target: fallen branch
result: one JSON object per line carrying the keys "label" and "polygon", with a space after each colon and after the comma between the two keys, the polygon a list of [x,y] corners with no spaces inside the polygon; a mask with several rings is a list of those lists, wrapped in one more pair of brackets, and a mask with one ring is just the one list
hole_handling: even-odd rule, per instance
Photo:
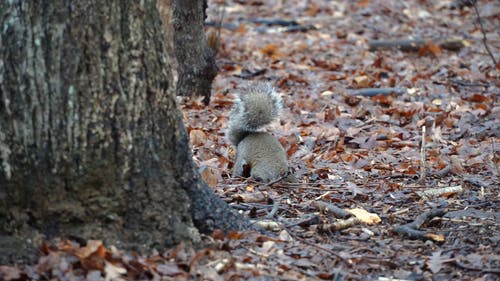
{"label": "fallen branch", "polygon": [[321,220],[319,216],[315,215],[304,218],[300,219],[300,220],[286,225],[287,228],[293,227],[294,226],[307,227],[321,223]]}
{"label": "fallen branch", "polygon": [[364,88],[362,89],[358,89],[346,92],[348,93],[348,94],[356,96],[360,96],[371,97],[379,95],[388,95],[392,94],[401,95],[407,93],[407,89],[405,88]]}
{"label": "fallen branch", "polygon": [[470,87],[487,87],[490,85],[486,83],[474,82],[469,82],[464,80],[458,79],[454,79],[452,78],[448,80],[453,83],[461,86]]}
{"label": "fallen branch", "polygon": [[232,200],[239,202],[252,203],[257,203],[264,202],[268,199],[267,198],[264,194],[260,193],[239,193],[241,194],[236,194],[232,196]]}
{"label": "fallen branch", "polygon": [[281,26],[296,26],[300,24],[295,20],[279,19],[258,18],[256,18],[256,19],[252,19],[248,20],[250,22],[260,24],[264,24],[270,26],[276,25]]}
{"label": "fallen branch", "polygon": [[477,271],[479,271],[485,273],[491,273],[500,274],[500,269],[494,268],[482,268],[470,266],[463,263],[457,260],[455,260],[454,263],[457,267],[468,270]]}
{"label": "fallen branch", "polygon": [[326,202],[318,201],[312,201],[311,206],[326,214],[330,213],[334,215],[337,218],[345,219],[350,217],[353,215],[352,214],[332,204]]}
{"label": "fallen branch", "polygon": [[460,185],[456,185],[458,186],[453,186],[441,188],[436,188],[430,189],[423,191],[418,191],[416,192],[418,196],[425,199],[425,198],[442,196],[443,195],[454,194],[463,192],[462,186]]}
{"label": "fallen branch", "polygon": [[[428,40],[420,39],[403,39],[401,40],[370,40],[368,43],[370,51],[373,51],[383,49],[398,49],[406,52],[419,51],[420,49],[428,44]],[[435,40],[438,42],[437,45],[444,49],[452,51],[457,51],[466,46],[464,40],[460,38],[448,38],[441,40]]]}
{"label": "fallen branch", "polygon": [[444,241],[444,237],[443,235],[431,233],[424,231],[418,230],[422,225],[430,220],[435,217],[441,217],[446,213],[446,209],[441,208],[439,209],[432,209],[418,216],[413,222],[403,225],[398,225],[393,227],[393,232],[404,235],[412,239],[431,240],[435,241],[440,242]]}
{"label": "fallen branch", "polygon": [[351,217],[351,218],[344,220],[340,220],[333,223],[327,224],[321,224],[317,226],[317,231],[320,233],[327,233],[341,230],[346,229],[352,226],[360,224],[361,221],[356,217]]}
{"label": "fallen branch", "polygon": [[221,29],[225,29],[233,31],[238,29],[244,23],[253,23],[258,25],[262,25],[255,28],[256,31],[264,33],[290,32],[303,32],[316,29],[315,25],[302,25],[298,22],[293,20],[275,19],[252,19],[250,20],[244,21],[238,24],[230,23],[225,23],[221,25],[217,22],[210,21],[204,22],[204,26],[217,27],[221,26]]}

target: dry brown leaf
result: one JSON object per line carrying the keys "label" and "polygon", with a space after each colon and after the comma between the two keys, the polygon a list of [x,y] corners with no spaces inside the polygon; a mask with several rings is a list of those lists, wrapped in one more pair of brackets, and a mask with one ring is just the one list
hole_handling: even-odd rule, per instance
{"label": "dry brown leaf", "polygon": [[359,0],[356,5],[361,8],[366,7],[370,2],[370,0]]}
{"label": "dry brown leaf", "polygon": [[268,44],[260,50],[261,53],[273,59],[278,59],[284,57],[284,54],[279,50],[279,46],[275,44]]}
{"label": "dry brown leaf", "polygon": [[241,23],[236,31],[239,34],[245,34],[247,31],[246,25],[243,23]]}
{"label": "dry brown leaf", "polygon": [[371,80],[368,76],[364,75],[360,76],[358,76],[353,79],[353,82],[357,89],[358,88],[367,88],[370,86]]}
{"label": "dry brown leaf", "polygon": [[264,194],[259,192],[255,192],[257,193],[248,193],[236,194],[232,196],[233,200],[240,202],[251,203],[257,203],[266,201],[266,198]]}
{"label": "dry brown leaf", "polygon": [[428,49],[434,56],[438,57],[442,52],[441,47],[440,47],[432,42],[433,41],[428,41],[427,44]]}
{"label": "dry brown leaf", "polygon": [[426,236],[426,237],[432,240],[437,242],[441,242],[445,241],[445,236],[441,234],[428,233],[424,235]]}
{"label": "dry brown leaf", "polygon": [[102,257],[104,257],[103,250],[103,245],[102,241],[98,240],[88,240],[86,245],[87,246],[76,249],[75,254],[78,258],[83,259],[87,258],[93,254],[95,253]]}
{"label": "dry brown leaf", "polygon": [[101,241],[97,240],[88,240],[86,247],[79,248],[74,251],[75,256],[78,257],[82,265],[82,267],[88,270],[95,270],[104,271],[104,265],[106,253],[108,252]]}
{"label": "dry brown leaf", "polygon": [[127,274],[127,269],[123,267],[117,266],[111,263],[106,261],[105,264],[104,270],[105,274],[105,281],[122,281],[126,280],[123,275]]}
{"label": "dry brown leaf", "polygon": [[377,224],[381,222],[381,221],[380,217],[376,214],[374,213],[370,213],[367,211],[363,209],[359,208],[356,208],[352,209],[347,209],[347,211],[354,215],[356,218],[365,223],[370,225],[371,224]]}
{"label": "dry brown leaf", "polygon": [[194,147],[201,146],[206,143],[207,139],[207,137],[205,133],[202,130],[194,129],[190,131],[190,139],[191,143]]}
{"label": "dry brown leaf", "polygon": [[219,177],[219,173],[218,169],[208,166],[203,166],[201,167],[200,168],[200,173],[203,180],[211,187],[215,187],[217,186]]}

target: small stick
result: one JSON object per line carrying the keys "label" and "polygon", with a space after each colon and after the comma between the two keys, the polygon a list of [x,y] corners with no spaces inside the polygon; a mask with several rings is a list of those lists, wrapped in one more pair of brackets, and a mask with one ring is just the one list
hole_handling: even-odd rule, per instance
{"label": "small stick", "polygon": [[393,232],[401,234],[413,239],[429,240],[428,239],[440,242],[444,240],[444,238],[442,235],[438,235],[424,231],[418,230],[425,222],[429,221],[433,218],[438,216],[441,217],[446,213],[446,209],[441,208],[439,209],[432,209],[418,216],[413,222],[402,225],[398,225],[393,227]]}
{"label": "small stick", "polygon": [[361,89],[355,90],[348,92],[348,94],[356,96],[360,96],[371,97],[379,95],[389,95],[393,93],[396,95],[401,95],[407,93],[407,89],[405,88],[365,88]]}
{"label": "small stick", "polygon": [[482,19],[480,16],[480,14],[477,7],[477,1],[473,1],[473,6],[477,17],[478,23],[479,23],[481,32],[482,32],[483,38],[482,40],[484,45],[487,52],[491,58],[493,62],[493,65],[494,69],[497,65],[497,62],[488,45],[487,42],[486,31],[485,33],[484,27],[482,23]]}
{"label": "small stick", "polygon": [[436,217],[440,217],[447,213],[445,208],[435,208],[421,214],[417,216],[413,222],[406,224],[410,227],[415,229],[419,229],[425,222],[429,221],[433,218]]}
{"label": "small stick", "polygon": [[483,272],[484,273],[491,273],[500,274],[500,269],[494,268],[482,268],[470,266],[463,263],[457,260],[455,260],[455,265],[460,268],[468,270],[479,271]]}
{"label": "small stick", "polygon": [[[492,153],[493,163],[497,163],[497,158],[495,148],[495,138],[492,138],[491,141]],[[498,176],[499,172],[499,168],[498,165],[494,165],[494,166],[496,169],[496,173]]]}
{"label": "small stick", "polygon": [[344,218],[342,219],[348,218],[352,216],[352,214],[332,204],[326,202],[318,201],[313,201],[310,205],[324,213],[331,213],[337,218]]}
{"label": "small stick", "polygon": [[426,136],[426,127],[424,124],[422,127],[422,133],[421,152],[421,170],[420,181],[423,186],[425,184],[426,172],[425,164],[426,154],[425,148],[426,144],[425,140]]}
{"label": "small stick", "polygon": [[[398,49],[402,51],[407,52],[417,51],[426,45],[428,41],[420,38],[414,39],[388,40],[370,40],[368,43],[370,52],[381,49]],[[450,38],[440,39],[439,38],[431,41],[437,41],[439,46],[444,49],[452,51],[457,51],[465,46],[463,39],[457,38]]]}
{"label": "small stick", "polygon": [[317,226],[317,229],[319,233],[325,233],[337,231],[349,228],[349,227],[360,224],[362,222],[356,217],[352,217],[345,220],[340,220],[333,223],[325,224],[321,224]]}
{"label": "small stick", "polygon": [[422,198],[436,197],[440,196],[444,194],[450,194],[461,193],[463,190],[461,185],[456,185],[458,186],[452,186],[441,188],[436,188],[423,191],[417,191],[416,193]]}
{"label": "small stick", "polygon": [[293,226],[308,227],[314,225],[320,224],[321,222],[320,216],[314,215],[313,216],[302,219],[299,221],[292,223],[286,225],[287,228],[293,227]]}

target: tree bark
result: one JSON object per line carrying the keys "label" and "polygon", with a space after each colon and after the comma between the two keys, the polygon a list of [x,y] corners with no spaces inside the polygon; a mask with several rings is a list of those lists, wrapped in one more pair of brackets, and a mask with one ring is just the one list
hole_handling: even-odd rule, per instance
{"label": "tree bark", "polygon": [[163,31],[155,1],[100,1],[90,0],[68,1],[19,1],[0,1],[0,18],[3,26],[0,32],[0,253],[0,263],[33,259],[33,247],[43,239],[58,237],[76,237],[84,239],[99,239],[122,248],[143,251],[170,246],[185,241],[197,244],[200,231],[207,232],[217,229],[236,229],[246,224],[203,183],[194,168],[188,146],[187,135],[176,103]]}
{"label": "tree bark", "polygon": [[205,104],[210,102],[211,86],[213,80],[217,74],[217,69],[214,55],[207,42],[203,27],[204,13],[206,6],[206,1],[198,0],[173,0],[173,16],[174,44],[175,54],[179,65],[178,70],[177,95],[182,96],[203,96]]}

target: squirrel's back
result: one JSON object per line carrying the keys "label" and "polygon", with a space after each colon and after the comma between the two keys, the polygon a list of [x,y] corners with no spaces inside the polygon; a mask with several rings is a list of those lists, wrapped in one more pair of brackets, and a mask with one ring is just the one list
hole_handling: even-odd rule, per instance
{"label": "squirrel's back", "polygon": [[250,176],[259,181],[268,182],[284,177],[289,181],[294,181],[295,177],[289,175],[289,169],[286,152],[278,140],[272,134],[265,132],[259,132],[258,130],[279,117],[282,104],[280,97],[269,83],[251,83],[248,87],[245,93],[239,94],[235,99],[234,104],[229,116],[228,137],[232,144],[236,146],[236,158],[234,166],[234,173],[241,176]]}
{"label": "squirrel's back", "polygon": [[230,114],[228,130],[229,139],[235,146],[251,132],[255,132],[279,117],[279,114],[282,107],[281,99],[274,89],[269,83],[257,82],[249,85],[248,88],[244,94],[240,93],[235,99],[233,107]]}

